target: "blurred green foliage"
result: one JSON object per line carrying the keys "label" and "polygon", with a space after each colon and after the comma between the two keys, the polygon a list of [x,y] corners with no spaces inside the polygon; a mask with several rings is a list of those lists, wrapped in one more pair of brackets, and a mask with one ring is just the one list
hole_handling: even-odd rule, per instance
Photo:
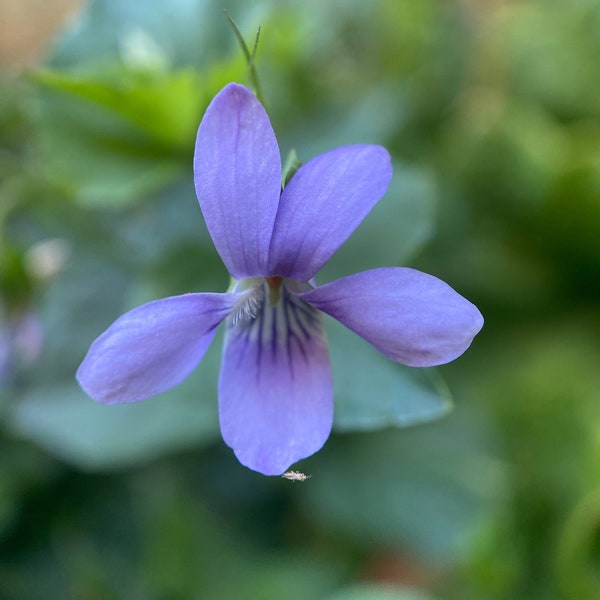
{"label": "blurred green foliage", "polygon": [[[222,599],[319,598],[334,600],[584,600],[600,598],[600,372],[600,99],[600,4],[597,0],[480,2],[473,0],[256,2],[197,0],[92,0],[59,38],[40,66],[0,79],[0,415],[2,419],[0,481],[0,599]],[[226,289],[227,277],[204,226],[193,189],[191,165],[196,127],[209,100],[228,81],[248,82],[244,59],[221,10],[226,7],[250,43],[260,23],[262,30],[256,65],[283,156],[294,148],[302,161],[342,143],[383,143],[393,154],[395,174],[389,193],[318,277],[324,281],[376,265],[412,265],[441,277],[479,306],[487,322],[467,354],[438,372],[401,368],[382,358],[366,344],[328,322],[336,392],[335,432],[324,449],[298,467],[313,477],[303,484],[259,476],[241,467],[220,439],[216,409],[216,380],[220,351],[218,339],[194,376],[173,391],[135,406],[105,407],[93,403],[77,387],[72,376],[91,341],[123,311],[151,299],[187,292]]]}

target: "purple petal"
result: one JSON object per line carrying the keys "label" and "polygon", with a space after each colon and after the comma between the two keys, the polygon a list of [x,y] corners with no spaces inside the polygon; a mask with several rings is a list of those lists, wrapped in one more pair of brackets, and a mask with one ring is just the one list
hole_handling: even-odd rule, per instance
{"label": "purple petal", "polygon": [[333,418],[333,391],[328,351],[321,317],[318,312],[285,291],[285,296],[276,306],[264,301],[255,318],[233,324],[228,321],[219,386],[219,409],[221,429],[224,440],[231,447],[242,464],[266,475],[281,475],[290,465],[320,449],[329,436]]}
{"label": "purple petal", "polygon": [[406,365],[423,367],[446,363],[460,356],[469,346],[483,324],[483,318],[477,308],[448,285],[435,277],[410,268],[381,268],[352,275],[300,294],[301,298],[337,319],[349,328],[368,341],[389,358]]}
{"label": "purple petal", "polygon": [[215,333],[217,326],[229,313],[241,294],[206,294],[202,293],[177,296],[151,302],[136,308],[121,316],[98,338],[93,342],[77,373],[77,378],[83,390],[95,400],[107,404],[127,403],[140,401],[165,391],[176,385],[188,376],[201,360]]}
{"label": "purple petal", "polygon": [[381,146],[355,145],[338,148],[314,158],[301,167],[286,186],[281,197],[270,249],[270,272],[274,275],[293,278],[300,281],[309,281],[350,235],[385,193],[391,180],[392,170],[389,153]]}
{"label": "purple petal", "polygon": [[195,147],[194,170],[196,192],[209,231],[216,247],[229,272],[237,279],[252,276],[268,275],[268,254],[281,188],[281,161],[278,145],[269,119],[263,107],[252,93],[242,85],[232,83],[226,86],[213,100],[206,111],[199,128]]}

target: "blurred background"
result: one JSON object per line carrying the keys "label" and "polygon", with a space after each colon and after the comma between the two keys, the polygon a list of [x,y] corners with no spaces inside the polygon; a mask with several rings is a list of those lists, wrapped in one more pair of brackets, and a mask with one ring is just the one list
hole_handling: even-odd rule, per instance
{"label": "blurred background", "polygon": [[[338,600],[598,600],[600,588],[600,4],[597,0],[256,1],[178,0],[1,0],[0,15],[0,599],[4,600],[323,599]],[[194,194],[191,169],[195,132],[208,101],[229,80],[249,84],[243,53],[222,12],[226,7],[251,47],[258,25],[262,26],[256,66],[283,155],[294,149],[301,160],[345,143],[382,143],[393,155],[395,174],[389,193],[319,276],[320,282],[373,266],[414,266],[444,279],[479,307],[487,322],[469,351],[455,362],[433,371],[398,367],[328,321],[336,394],[335,432],[321,452],[296,466],[313,477],[304,483],[264,477],[242,467],[219,437],[216,405],[219,339],[194,375],[173,391],[135,406],[97,406],[76,385],[73,374],[92,340],[125,310],[149,300],[191,291],[225,291],[229,279],[208,237]]]}

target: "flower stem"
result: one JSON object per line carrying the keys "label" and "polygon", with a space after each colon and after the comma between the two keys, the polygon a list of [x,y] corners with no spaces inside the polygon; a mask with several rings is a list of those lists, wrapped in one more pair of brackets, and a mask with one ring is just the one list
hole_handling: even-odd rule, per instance
{"label": "flower stem", "polygon": [[255,95],[262,105],[266,108],[266,105],[255,64],[255,60],[261,31],[260,25],[258,28],[252,50],[250,51],[238,26],[226,9],[224,9],[225,16],[234,32],[244,54],[248,67],[248,73]]}

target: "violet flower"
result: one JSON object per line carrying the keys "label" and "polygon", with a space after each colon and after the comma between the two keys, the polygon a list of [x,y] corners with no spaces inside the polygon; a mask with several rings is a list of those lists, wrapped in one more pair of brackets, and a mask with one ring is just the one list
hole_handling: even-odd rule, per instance
{"label": "violet flower", "polygon": [[317,287],[312,279],[386,192],[392,175],[390,156],[382,146],[355,145],[338,148],[316,157],[299,168],[282,192],[280,152],[269,118],[256,97],[247,88],[231,82],[213,100],[200,123],[195,150],[194,169],[196,192],[210,235],[234,282],[227,293],[192,293],[151,302],[122,315],[92,345],[76,375],[82,387],[93,399],[106,404],[137,402],[168,390],[185,379],[201,360],[222,320],[226,328],[219,386],[219,414],[222,436],[243,465],[267,475],[281,475],[290,465],[320,449],[330,434],[333,418],[333,384],[321,311],[330,314],[396,362],[419,367],[443,364],[463,354],[484,322],[477,308],[436,277],[411,269],[394,267],[369,270]]}

